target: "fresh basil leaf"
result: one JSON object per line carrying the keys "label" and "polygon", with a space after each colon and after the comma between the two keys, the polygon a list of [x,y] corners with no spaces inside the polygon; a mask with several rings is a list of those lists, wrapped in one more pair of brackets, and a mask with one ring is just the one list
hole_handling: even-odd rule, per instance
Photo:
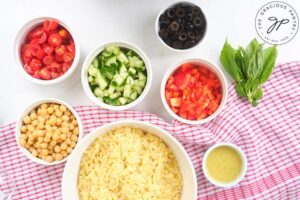
{"label": "fresh basil leaf", "polygon": [[261,84],[267,81],[272,72],[273,68],[274,68],[275,62],[277,55],[277,51],[276,46],[272,46],[263,50],[263,55],[264,61],[263,68],[262,72],[260,76],[260,82]]}
{"label": "fresh basil leaf", "polygon": [[250,55],[254,54],[255,51],[260,44],[257,42],[256,38],[255,37],[249,44],[246,49],[247,54]]}
{"label": "fresh basil leaf", "polygon": [[234,80],[239,81],[243,78],[242,77],[241,71],[235,60],[235,51],[226,40],[222,50],[221,53],[220,60],[224,68],[227,72]]}
{"label": "fresh basil leaf", "polygon": [[264,63],[263,54],[263,45],[259,45],[259,48],[257,49],[256,56],[256,69],[255,76],[258,80],[259,79],[264,67],[263,68]]}
{"label": "fresh basil leaf", "polygon": [[261,87],[259,87],[256,91],[253,96],[253,98],[257,100],[262,99],[263,95],[263,91]]}
{"label": "fresh basil leaf", "polygon": [[237,82],[236,85],[235,90],[236,88],[236,92],[239,96],[243,97],[247,97],[246,91],[245,91],[244,87],[243,82]]}
{"label": "fresh basil leaf", "polygon": [[246,79],[247,75],[246,74],[245,67],[246,69],[245,64],[245,59],[242,51],[239,47],[238,51],[237,49],[235,55],[235,60],[241,71],[242,78],[245,79]]}

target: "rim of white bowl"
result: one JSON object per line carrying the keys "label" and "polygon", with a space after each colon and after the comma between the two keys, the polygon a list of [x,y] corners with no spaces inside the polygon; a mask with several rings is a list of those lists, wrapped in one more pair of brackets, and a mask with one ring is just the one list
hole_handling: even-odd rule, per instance
{"label": "rim of white bowl", "polygon": [[[33,83],[40,85],[44,85],[44,86],[56,84],[61,82],[70,77],[77,67],[80,59],[80,48],[77,35],[73,32],[67,24],[61,20],[53,17],[45,16],[44,17],[40,17],[34,18],[26,22],[20,29],[15,38],[14,43],[14,53],[15,63],[17,64],[18,68],[21,73],[25,78]],[[68,30],[72,37],[74,41],[75,47],[75,56],[72,64],[68,70],[61,76],[55,79],[49,80],[44,80],[35,78],[30,75],[25,71],[23,67],[24,65],[21,56],[21,46],[23,43],[28,33],[35,27],[40,24],[46,20],[54,20],[58,21],[59,24]]]}
{"label": "rim of white bowl", "polygon": [[[150,127],[160,133],[154,135],[160,138],[165,142],[165,139],[161,138],[164,136],[168,138],[174,143],[177,148],[179,148],[184,157],[187,161],[187,165],[192,173],[193,185],[194,186],[193,191],[194,200],[198,199],[197,198],[197,179],[195,169],[190,157],[187,153],[187,152],[181,143],[173,136],[168,132],[162,128],[156,125],[143,121],[131,119],[122,119],[124,120],[120,120],[113,122],[105,124],[94,129],[85,137],[81,140],[79,145],[75,152],[73,153],[75,153],[67,162],[64,169],[61,186],[63,199],[66,199],[65,193],[70,193],[69,188],[70,187],[68,184],[66,176],[67,171],[71,166],[73,171],[68,173],[74,174],[74,167],[72,164],[74,163],[73,158],[76,154],[76,153],[80,153],[81,149],[80,145],[87,143],[90,139],[91,138],[95,137],[94,135],[100,130],[106,129],[109,130],[113,129],[117,126],[121,127],[122,126],[130,126],[135,127],[136,124],[137,128],[139,126]],[[97,135],[98,138],[100,136],[98,135],[103,135],[107,133],[107,131]],[[88,144],[88,145],[85,149],[85,150],[92,144],[94,140]],[[172,151],[176,158],[178,161],[178,158],[176,154]],[[185,170],[187,169],[184,169],[180,168],[180,171]],[[68,188],[68,191],[64,190]],[[80,155],[82,156],[84,152]],[[76,176],[77,178],[78,174],[78,172]]]}
{"label": "rim of white bowl", "polygon": [[[204,39],[206,36],[208,28],[207,18],[205,13],[203,10],[196,2],[186,0],[184,1],[176,1],[168,4],[161,9],[157,15],[155,22],[155,33],[160,42],[167,48],[175,52],[186,52],[191,50],[195,48],[201,43],[202,43]],[[206,24],[205,32],[204,32],[203,36],[200,40],[196,45],[191,47],[187,49],[176,49],[166,44],[163,40],[159,35],[159,19],[162,14],[168,9],[173,6],[180,3],[185,4],[189,4],[194,6],[198,6],[201,10],[203,14]]]}
{"label": "rim of white bowl", "polygon": [[[162,80],[161,84],[160,93],[162,102],[165,108],[170,115],[177,120],[186,124],[196,125],[200,125],[201,124],[206,123],[214,119],[221,112],[225,105],[227,100],[228,91],[227,86],[227,82],[225,77],[222,71],[217,67],[216,66],[218,65],[213,64],[210,62],[203,59],[196,58],[194,59],[187,59],[180,62],[176,64],[171,66],[165,73]],[[208,117],[201,120],[188,120],[181,117],[175,114],[170,108],[165,98],[165,89],[166,83],[171,74],[173,74],[183,63],[195,63],[203,65],[213,72],[219,79],[221,83],[222,87],[222,99],[220,104],[218,108],[213,114]]]}
{"label": "rim of white bowl", "polygon": [[[202,163],[202,169],[207,180],[214,185],[220,187],[231,187],[236,185],[245,177],[247,170],[247,158],[244,152],[241,148],[236,145],[232,143],[226,142],[220,142],[218,143],[217,143],[212,146],[205,152]],[[206,162],[207,158],[211,151],[221,146],[225,146],[229,147],[233,149],[238,153],[242,160],[242,166],[243,164],[242,170],[239,176],[233,181],[229,183],[225,183],[219,182],[215,180],[210,176],[206,167]]]}
{"label": "rim of white bowl", "polygon": [[[104,43],[98,46],[97,48],[93,49],[85,59],[83,65],[81,73],[81,78],[83,87],[85,92],[90,99],[96,104],[102,108],[114,111],[126,110],[135,106],[144,99],[148,92],[150,88],[152,81],[152,70],[150,62],[144,51],[135,45],[129,42],[125,41],[112,41],[110,42]],[[109,45],[113,44],[120,47],[121,47],[133,50],[136,53],[141,57],[145,64],[146,69],[147,73],[147,80],[146,85],[143,91],[139,97],[135,100],[132,102],[128,104],[119,106],[115,106],[104,103],[97,99],[90,88],[88,81],[88,68],[94,58],[101,52]]]}
{"label": "rim of white bowl", "polygon": [[[44,98],[36,101],[27,106],[25,110],[21,113],[20,117],[16,125],[15,134],[15,138],[18,146],[20,150],[27,158],[36,163],[49,166],[59,164],[65,162],[73,152],[82,138],[83,136],[83,125],[81,120],[78,114],[72,106],[65,102],[61,100],[53,98]],[[43,160],[39,158],[35,157],[25,148],[20,145],[19,141],[19,137],[21,134],[21,128],[23,123],[22,119],[34,109],[36,108],[43,103],[55,103],[60,104],[66,106],[68,110],[70,110],[76,119],[78,124],[79,131],[78,140],[75,147],[74,148],[70,154],[63,159],[59,161],[55,161],[50,163]]]}

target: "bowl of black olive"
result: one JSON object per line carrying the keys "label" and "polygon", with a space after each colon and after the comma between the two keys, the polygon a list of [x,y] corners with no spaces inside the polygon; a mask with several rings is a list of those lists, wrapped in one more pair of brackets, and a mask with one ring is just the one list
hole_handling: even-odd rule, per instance
{"label": "bowl of black olive", "polygon": [[156,19],[156,34],[163,45],[173,50],[178,51],[184,51],[189,50],[193,48],[199,44],[203,39],[205,35],[207,28],[207,21],[205,16],[202,10],[199,6],[192,2],[186,1],[181,1],[170,4],[161,10],[158,15]]}

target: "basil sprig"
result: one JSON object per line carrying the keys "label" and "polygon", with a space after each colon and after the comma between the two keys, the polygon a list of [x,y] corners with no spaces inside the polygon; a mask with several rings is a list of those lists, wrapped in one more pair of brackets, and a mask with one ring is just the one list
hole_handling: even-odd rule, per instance
{"label": "basil sprig", "polygon": [[238,49],[234,49],[226,40],[221,53],[220,60],[224,68],[227,72],[236,82],[235,88],[238,95],[242,97],[246,97],[249,102],[254,106],[257,106],[258,100],[262,99],[263,95],[262,84],[266,82],[270,76],[274,67],[277,55],[277,51],[276,46],[272,46],[264,49],[262,44],[258,43],[254,38],[246,48],[238,47]]}

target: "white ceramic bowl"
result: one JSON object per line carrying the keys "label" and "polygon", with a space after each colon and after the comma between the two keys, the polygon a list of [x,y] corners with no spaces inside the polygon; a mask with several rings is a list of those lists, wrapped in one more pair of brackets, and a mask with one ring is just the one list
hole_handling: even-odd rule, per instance
{"label": "white ceramic bowl", "polygon": [[[83,127],[82,122],[79,116],[75,110],[68,104],[62,101],[57,99],[50,98],[48,99],[42,99],[35,102],[28,106],[22,113],[16,125],[15,133],[17,145],[23,154],[32,161],[39,164],[46,165],[53,165],[65,162],[72,153],[77,146],[79,142],[83,136]],[[27,115],[34,109],[36,108],[43,103],[55,103],[66,106],[68,110],[70,110],[75,117],[77,121],[79,130],[79,134],[78,139],[76,146],[70,154],[62,160],[59,161],[55,161],[50,163],[43,160],[34,156],[25,148],[20,145],[19,141],[21,133],[21,128],[23,123],[22,119]]]}
{"label": "white ceramic bowl", "polygon": [[[225,77],[222,71],[215,65],[205,60],[199,59],[187,59],[169,68],[165,73],[162,80],[160,94],[161,92],[161,98],[164,106],[170,115],[174,118],[184,123],[188,124],[197,125],[202,124],[208,122],[212,120],[220,113],[224,106],[226,102],[227,98],[227,93],[228,93],[227,89],[227,85]],[[215,74],[219,79],[221,83],[222,87],[222,99],[220,104],[218,108],[213,114],[208,117],[201,120],[188,120],[181,117],[175,114],[170,108],[165,98],[165,91],[166,83],[169,77],[184,63],[189,63],[197,65],[205,66],[206,67]]]}
{"label": "white ceramic bowl", "polygon": [[196,175],[191,161],[188,155],[181,144],[172,136],[164,130],[156,126],[149,123],[139,121],[131,120],[124,120],[112,123],[99,127],[94,130],[80,142],[79,146],[76,148],[68,160],[65,167],[62,180],[62,196],[64,200],[79,200],[79,197],[77,189],[77,181],[80,164],[82,155],[85,151],[96,138],[100,136],[117,127],[124,126],[129,126],[143,129],[150,132],[159,137],[168,145],[176,157],[179,164],[180,169],[183,179],[183,187],[182,200],[197,200],[197,184]]}
{"label": "white ceramic bowl", "polygon": [[[52,17],[38,17],[40,18],[35,18],[26,23],[20,30],[17,35],[14,42],[14,55],[15,61],[22,75],[28,80],[36,84],[43,85],[51,85],[62,82],[64,80],[70,76],[75,70],[78,64],[80,57],[80,49],[77,36],[70,28],[69,26],[60,20]],[[73,38],[75,46],[75,50],[76,50],[74,59],[72,64],[68,70],[61,76],[55,79],[51,80],[44,80],[35,78],[30,75],[25,71],[23,67],[24,65],[21,56],[21,46],[24,42],[28,33],[34,28],[38,25],[42,24],[45,20],[54,20],[58,21],[60,25],[67,29]]]}
{"label": "white ceramic bowl", "polygon": [[[205,38],[208,27],[207,19],[205,14],[200,6],[194,2],[190,1],[175,1],[162,8],[158,14],[157,15],[155,22],[155,32],[158,39],[161,43],[162,45],[171,50],[175,52],[184,52],[189,51],[193,49],[199,45],[203,40]],[[191,5],[194,6],[198,6],[201,10],[204,16],[206,23],[206,28],[203,36],[201,40],[194,46],[187,49],[176,49],[172,47],[165,43],[161,37],[159,35],[159,29],[160,31],[159,23],[159,19],[162,14],[167,10],[172,7],[180,3],[185,4]]]}
{"label": "white ceramic bowl", "polygon": [[[203,159],[202,164],[202,168],[205,176],[209,182],[216,186],[221,187],[231,187],[239,183],[244,177],[246,173],[247,169],[247,159],[245,153],[237,146],[231,143],[224,142],[220,142],[210,147],[206,152]],[[206,167],[206,161],[208,156],[210,152],[220,146],[226,146],[231,148],[235,150],[240,155],[242,162],[242,170],[240,174],[233,182],[227,183],[222,183],[215,180],[211,177],[210,176]]]}
{"label": "white ceramic bowl", "polygon": [[[82,84],[85,92],[92,101],[99,106],[105,109],[116,111],[119,110],[125,110],[133,107],[143,100],[146,95],[149,91],[152,80],[152,69],[148,58],[144,52],[139,48],[133,44],[126,42],[117,41],[115,42],[111,42],[100,45],[100,46],[93,50],[91,52],[86,58],[83,64],[81,75]],[[110,105],[100,101],[93,93],[91,89],[90,88],[88,81],[88,70],[89,66],[95,57],[101,52],[109,45],[113,45],[111,44],[121,47],[133,50],[136,53],[140,56],[143,61],[144,61],[147,73],[147,82],[145,87],[143,91],[139,97],[137,99],[130,103],[125,105],[117,106]]]}

